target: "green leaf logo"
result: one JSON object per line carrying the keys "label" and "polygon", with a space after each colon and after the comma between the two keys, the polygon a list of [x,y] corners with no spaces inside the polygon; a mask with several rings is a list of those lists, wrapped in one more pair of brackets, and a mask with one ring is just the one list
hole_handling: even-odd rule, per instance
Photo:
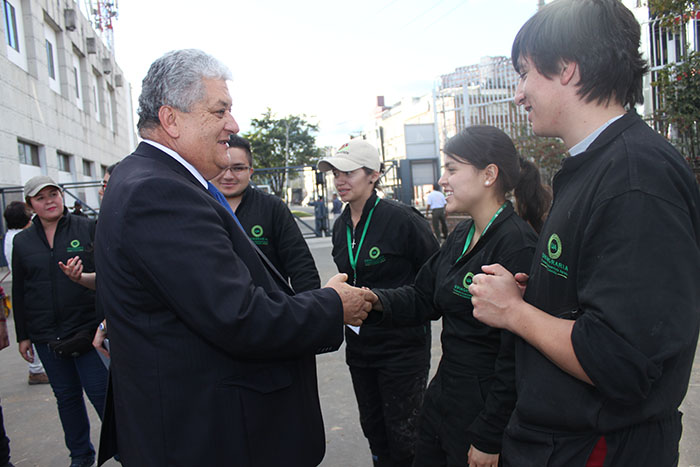
{"label": "green leaf logo", "polygon": [[264,231],[263,232],[263,228],[259,225],[256,225],[251,228],[251,233],[254,237],[258,238],[262,236]]}
{"label": "green leaf logo", "polygon": [[466,288],[468,288],[472,283],[474,275],[471,271],[464,276],[463,282],[463,286]]}
{"label": "green leaf logo", "polygon": [[556,260],[561,256],[562,252],[562,246],[561,241],[557,234],[552,234],[549,239],[548,244],[548,254],[551,259]]}

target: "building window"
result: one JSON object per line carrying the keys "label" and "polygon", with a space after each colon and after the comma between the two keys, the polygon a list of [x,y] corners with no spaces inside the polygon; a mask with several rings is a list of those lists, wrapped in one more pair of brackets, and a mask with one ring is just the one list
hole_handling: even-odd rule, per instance
{"label": "building window", "polygon": [[50,78],[56,80],[55,69],[54,57],[53,50],[53,46],[51,42],[46,38],[46,45],[47,61],[48,73]]}
{"label": "building window", "polygon": [[58,160],[58,167],[60,171],[67,172],[71,172],[71,155],[59,151],[57,152]]}
{"label": "building window", "polygon": [[55,30],[46,23],[44,23],[44,33],[47,65],[48,83],[50,88],[57,93],[61,95],[59,65],[59,58],[57,54],[58,50],[58,39]]}
{"label": "building window", "polygon": [[74,65],[73,70],[74,85],[76,98],[79,102],[80,96],[80,85],[78,71],[76,67]]}
{"label": "building window", "polygon": [[94,72],[90,73],[91,77],[92,96],[93,104],[93,111],[97,122],[102,122],[101,113],[101,94],[97,76]]}
{"label": "building window", "polygon": [[24,37],[22,4],[20,0],[2,0],[4,17],[5,18],[4,27],[6,42],[7,58],[16,65],[26,71],[28,70],[26,55],[26,50]]}
{"label": "building window", "polygon": [[103,179],[107,172],[107,166],[105,165],[101,165],[101,177],[102,175]]}
{"label": "building window", "polygon": [[40,167],[39,155],[38,146],[33,144],[20,141],[18,141],[18,147],[19,159],[21,164],[30,165]]}
{"label": "building window", "polygon": [[83,172],[84,176],[89,177],[94,177],[94,162],[89,160],[83,159]]}
{"label": "building window", "polygon": [[106,116],[106,124],[109,129],[113,132],[115,131],[114,119],[113,108],[114,96],[114,92],[112,88],[107,84],[106,89],[106,97],[105,102],[106,110],[105,108]]}
{"label": "building window", "polygon": [[82,110],[84,109],[83,103],[84,97],[82,91],[82,71],[81,58],[75,50],[74,50],[72,54],[73,76],[75,96],[75,103],[78,108]]}
{"label": "building window", "polygon": [[20,52],[17,24],[17,18],[16,11],[13,5],[6,0],[4,0],[5,22],[5,28],[7,44],[15,50],[15,51]]}

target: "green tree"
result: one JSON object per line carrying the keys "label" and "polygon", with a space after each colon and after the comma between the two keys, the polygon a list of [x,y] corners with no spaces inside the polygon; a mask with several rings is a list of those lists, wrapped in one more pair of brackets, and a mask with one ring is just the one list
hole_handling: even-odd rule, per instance
{"label": "green tree", "polygon": [[318,125],[307,122],[306,115],[289,115],[283,118],[278,118],[269,107],[260,117],[251,120],[252,130],[243,136],[250,141],[256,168],[279,169],[264,172],[264,175],[276,195],[281,196],[284,186],[285,166],[296,166],[314,164],[319,159],[321,151],[316,145],[316,134],[318,130]]}
{"label": "green tree", "polygon": [[653,117],[659,122],[666,134],[670,126],[677,134],[673,141],[685,156],[690,164],[695,167],[700,167],[699,161],[700,139],[698,124],[700,120],[700,52],[690,52],[683,62],[668,65],[659,71],[657,80],[653,83],[658,89],[661,96],[661,106]]}
{"label": "green tree", "polygon": [[568,156],[568,150],[562,141],[558,138],[540,137],[533,134],[527,124],[526,124],[520,127],[518,134],[512,136],[514,144],[520,155],[526,159],[531,161],[539,168],[544,183],[551,185],[553,177],[560,168],[562,160]]}
{"label": "green tree", "polygon": [[664,26],[679,25],[685,23],[695,15],[700,8],[700,1],[690,0],[649,0],[649,7],[651,14],[657,18],[661,19]]}
{"label": "green tree", "polygon": [[[663,134],[671,136],[671,141],[686,158],[696,172],[700,172],[700,53],[686,48],[682,49],[682,60],[667,65],[658,71],[656,79],[652,84],[658,92],[660,106],[652,116]],[[700,17],[700,2],[687,0],[649,0],[650,13],[659,20],[664,27],[677,31],[684,35],[686,26],[691,19]]]}

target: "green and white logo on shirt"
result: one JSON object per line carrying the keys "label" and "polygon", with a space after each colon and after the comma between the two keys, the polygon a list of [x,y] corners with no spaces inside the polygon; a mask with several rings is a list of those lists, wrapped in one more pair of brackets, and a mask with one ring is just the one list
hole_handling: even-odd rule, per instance
{"label": "green and white logo on shirt", "polygon": [[386,261],[386,258],[381,254],[381,250],[376,246],[370,248],[368,255],[369,259],[364,259],[364,266],[372,266],[380,264]]}
{"label": "green and white logo on shirt", "polygon": [[269,244],[269,238],[263,237],[264,231],[262,225],[254,225],[251,229],[251,239],[256,245],[261,246],[265,246]]}
{"label": "green and white logo on shirt", "polygon": [[257,238],[262,236],[264,232],[262,226],[258,225],[256,225],[251,228],[251,232],[252,236]]}
{"label": "green and white logo on shirt", "polygon": [[556,260],[561,256],[562,250],[561,240],[557,234],[552,234],[549,239],[548,244],[548,254],[551,259]]}
{"label": "green and white logo on shirt", "polygon": [[540,265],[549,272],[564,279],[568,279],[568,266],[557,260],[561,257],[563,250],[563,244],[559,236],[554,232],[549,238],[547,245],[547,251],[542,253]]}
{"label": "green and white logo on shirt", "polygon": [[81,246],[81,242],[77,239],[75,239],[70,242],[70,246],[68,247],[66,251],[70,253],[80,252],[84,251],[84,247]]}
{"label": "green and white logo on shirt", "polygon": [[471,285],[473,280],[474,275],[471,271],[464,276],[463,283],[464,287],[467,288]]}
{"label": "green and white logo on shirt", "polygon": [[457,296],[471,301],[472,296],[469,292],[468,288],[472,283],[474,276],[474,272],[469,272],[463,277],[461,285],[455,284],[453,287],[452,293]]}

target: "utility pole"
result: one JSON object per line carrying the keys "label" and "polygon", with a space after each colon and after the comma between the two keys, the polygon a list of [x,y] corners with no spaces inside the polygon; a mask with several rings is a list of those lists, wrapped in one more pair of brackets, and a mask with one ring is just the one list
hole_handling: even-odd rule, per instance
{"label": "utility pole", "polygon": [[285,163],[284,180],[283,187],[284,195],[284,199],[287,204],[289,203],[288,196],[288,173],[289,151],[289,124],[288,119],[286,116],[284,120],[285,126]]}

